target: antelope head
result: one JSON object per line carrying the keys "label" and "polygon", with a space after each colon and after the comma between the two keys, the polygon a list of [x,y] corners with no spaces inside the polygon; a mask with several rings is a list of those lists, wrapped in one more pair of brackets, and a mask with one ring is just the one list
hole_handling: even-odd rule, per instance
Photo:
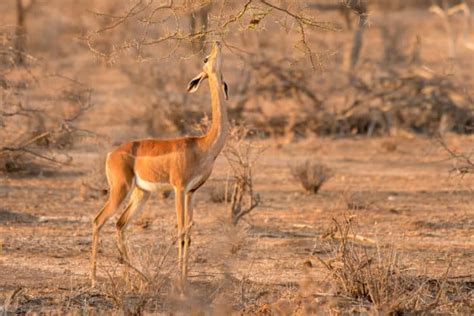
{"label": "antelope head", "polygon": [[218,41],[214,42],[210,53],[204,60],[204,64],[201,73],[192,79],[189,83],[187,89],[189,93],[193,93],[197,91],[202,81],[210,76],[214,76],[219,79],[223,89],[226,100],[228,100],[228,88],[227,84],[224,80],[221,70],[222,59],[221,48],[222,44]]}

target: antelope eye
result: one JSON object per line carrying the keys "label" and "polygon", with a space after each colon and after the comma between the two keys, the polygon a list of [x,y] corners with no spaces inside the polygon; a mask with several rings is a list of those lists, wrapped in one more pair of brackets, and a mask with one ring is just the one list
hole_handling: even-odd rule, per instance
{"label": "antelope eye", "polygon": [[207,63],[208,61],[208,57],[205,57],[204,59],[204,63]]}

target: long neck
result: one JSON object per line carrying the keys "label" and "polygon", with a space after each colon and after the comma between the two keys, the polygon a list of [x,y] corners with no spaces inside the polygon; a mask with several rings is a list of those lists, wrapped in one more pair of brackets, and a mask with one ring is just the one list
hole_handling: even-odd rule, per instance
{"label": "long neck", "polygon": [[210,74],[208,77],[211,97],[212,115],[211,127],[209,129],[206,135],[202,138],[206,152],[217,156],[224,146],[228,131],[227,128],[227,111],[223,94],[221,78],[215,74]]}

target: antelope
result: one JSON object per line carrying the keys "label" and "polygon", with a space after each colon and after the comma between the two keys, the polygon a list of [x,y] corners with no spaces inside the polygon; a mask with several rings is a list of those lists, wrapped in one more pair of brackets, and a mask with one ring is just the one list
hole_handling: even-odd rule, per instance
{"label": "antelope", "polygon": [[213,45],[210,54],[205,58],[202,72],[190,81],[187,88],[188,93],[195,93],[204,79],[208,78],[211,98],[212,114],[211,125],[206,134],[202,136],[193,136],[170,139],[147,139],[131,141],[123,144],[107,155],[105,170],[110,192],[104,207],[98,212],[93,221],[92,251],[91,262],[91,284],[95,287],[96,277],[96,258],[99,233],[105,222],[116,212],[126,197],[130,196],[128,204],[116,223],[117,241],[121,258],[130,263],[125,242],[125,229],[132,219],[142,210],[150,196],[151,192],[157,191],[162,184],[170,184],[174,187],[178,234],[178,265],[181,272],[181,288],[185,290],[188,268],[189,247],[191,241],[190,230],[193,218],[193,202],[196,191],[204,184],[211,174],[215,160],[223,148],[228,132],[227,111],[225,102],[228,98],[228,89],[221,72],[221,44],[216,41]]}

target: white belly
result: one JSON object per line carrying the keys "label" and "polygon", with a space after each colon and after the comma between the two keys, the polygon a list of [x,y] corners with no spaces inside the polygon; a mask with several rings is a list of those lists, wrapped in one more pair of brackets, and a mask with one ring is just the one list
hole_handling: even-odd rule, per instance
{"label": "white belly", "polygon": [[137,174],[135,174],[135,184],[141,189],[146,191],[153,192],[158,191],[164,188],[168,188],[169,184],[168,183],[154,182],[150,182],[143,179]]}

